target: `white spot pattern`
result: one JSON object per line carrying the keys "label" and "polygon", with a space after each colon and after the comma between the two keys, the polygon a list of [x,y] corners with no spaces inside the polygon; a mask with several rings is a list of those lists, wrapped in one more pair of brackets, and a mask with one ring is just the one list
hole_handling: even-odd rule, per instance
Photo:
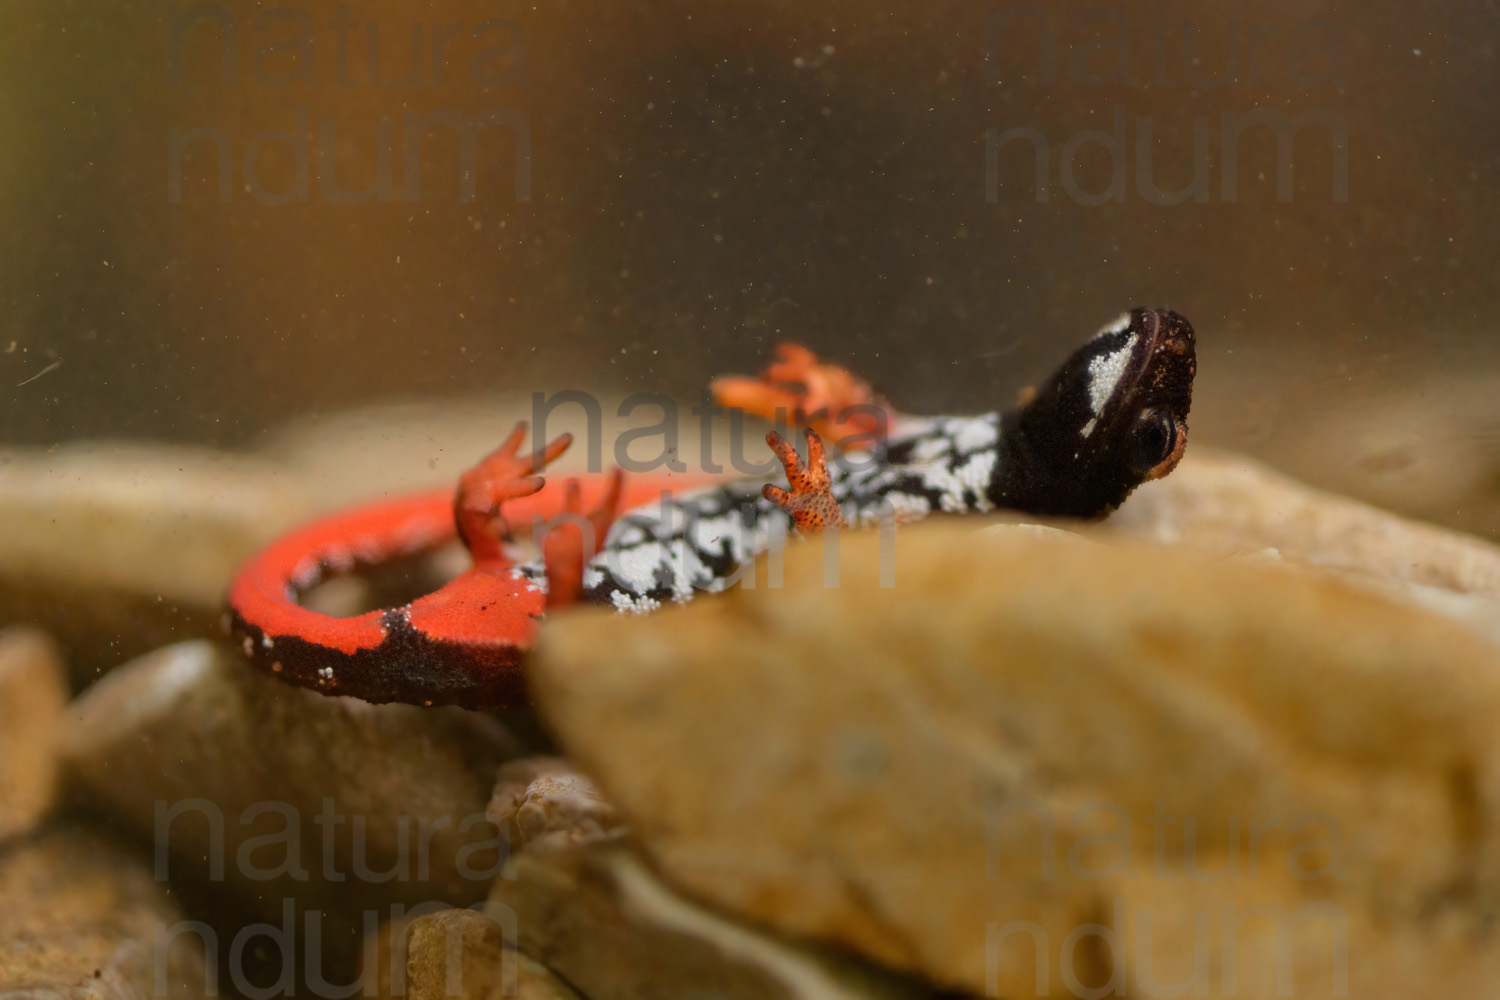
{"label": "white spot pattern", "polygon": [[1132,350],[1138,338],[1137,334],[1131,334],[1118,349],[1110,353],[1093,358],[1089,363],[1088,368],[1090,379],[1088,389],[1091,407],[1095,415],[1102,415],[1103,409],[1114,392],[1127,367]]}
{"label": "white spot pattern", "polygon": [[622,590],[614,590],[609,597],[617,610],[623,613],[643,614],[656,610],[661,606],[660,602],[646,596],[634,597]]}
{"label": "white spot pattern", "polygon": [[[781,474],[763,479],[747,479],[689,492],[629,511],[616,522],[599,554],[585,568],[583,579],[585,601],[610,604],[623,613],[646,613],[668,602],[685,602],[697,593],[721,591],[734,581],[739,568],[788,532],[786,514],[760,495],[764,482],[785,483]],[[900,418],[883,455],[830,462],[832,489],[850,524],[869,525],[891,518],[899,522],[915,520],[934,512],[988,511],[994,508],[987,492],[998,462],[999,415],[959,418]],[[539,559],[517,566],[518,573],[538,583],[546,573]]]}

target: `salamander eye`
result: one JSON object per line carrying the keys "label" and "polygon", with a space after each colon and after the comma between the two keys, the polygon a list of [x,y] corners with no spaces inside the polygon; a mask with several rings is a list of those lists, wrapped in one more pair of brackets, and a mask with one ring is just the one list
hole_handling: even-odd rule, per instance
{"label": "salamander eye", "polygon": [[[1180,431],[1172,414],[1164,410],[1152,409],[1142,413],[1132,434],[1130,446],[1130,466],[1132,471],[1148,478],[1157,477],[1148,475],[1172,458],[1177,448]],[[1166,469],[1157,474],[1161,475],[1170,470]]]}

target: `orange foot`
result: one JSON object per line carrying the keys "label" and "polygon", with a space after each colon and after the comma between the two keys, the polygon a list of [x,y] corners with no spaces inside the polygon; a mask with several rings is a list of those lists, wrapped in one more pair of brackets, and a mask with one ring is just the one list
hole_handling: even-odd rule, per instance
{"label": "orange foot", "polygon": [[[624,471],[616,467],[610,475],[610,481],[604,495],[591,511],[582,512],[579,482],[575,479],[567,481],[563,512],[568,516],[557,526],[547,532],[543,548],[548,584],[547,604],[550,609],[577,603],[581,593],[584,567],[599,549],[619,512]],[[580,520],[589,526],[587,538]]]}
{"label": "orange foot", "polygon": [[867,383],[841,367],[820,363],[812,351],[797,345],[784,343],[778,346],[776,360],[757,378],[730,376],[714,380],[709,387],[717,403],[727,408],[735,408],[772,421],[788,421],[813,428],[844,450],[871,447],[889,431],[893,414]]}
{"label": "orange foot", "polygon": [[838,503],[830,492],[830,480],[821,439],[810,426],[805,432],[808,448],[808,460],[805,468],[792,445],[779,434],[773,431],[767,434],[766,440],[785,468],[791,492],[769,484],[763,487],[763,496],[790,514],[799,532],[808,533],[841,528],[844,523]]}
{"label": "orange foot", "polygon": [[517,453],[527,434],[527,423],[519,423],[502,445],[461,476],[454,501],[455,516],[460,536],[478,566],[503,564],[507,561],[501,544],[512,533],[500,507],[504,501],[533,495],[543,487],[545,481],[538,473],[571,445],[572,435],[563,434],[538,451],[522,457]]}
{"label": "orange foot", "polygon": [[[513,532],[503,513],[503,502],[533,495],[546,483],[540,471],[563,453],[572,442],[571,434],[563,434],[539,450],[524,456],[517,454],[527,434],[527,424],[521,421],[499,448],[461,476],[453,507],[460,536],[473,557],[476,568],[501,569],[510,563],[502,544]],[[623,470],[615,469],[603,496],[591,511],[582,511],[580,484],[573,478],[566,483],[561,520],[548,530],[542,546],[548,581],[548,607],[575,604],[581,592],[584,566],[599,548],[618,514],[623,486]]]}

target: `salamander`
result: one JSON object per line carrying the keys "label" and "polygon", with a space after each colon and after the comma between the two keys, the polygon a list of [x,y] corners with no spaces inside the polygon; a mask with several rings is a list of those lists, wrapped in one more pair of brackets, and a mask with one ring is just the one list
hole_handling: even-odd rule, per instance
{"label": "salamander", "polygon": [[[575,603],[608,605],[624,613],[643,613],[732,586],[739,569],[794,526],[797,533],[925,517],[1006,510],[1045,516],[1098,518],[1117,507],[1139,484],[1169,474],[1184,454],[1196,361],[1194,328],[1171,310],[1138,308],[1122,314],[1077,348],[1054,374],[1010,409],[971,416],[915,417],[893,411],[854,375],[789,344],[760,378],[726,377],[711,385],[718,402],[762,416],[787,414],[806,427],[808,460],[775,432],[767,435],[792,489],[755,477],[690,485],[683,477],[603,475],[549,486],[541,473],[570,443],[567,435],[523,455],[526,426],[462,477],[456,491],[378,502],[324,518],[277,539],[243,565],[231,584],[225,623],[252,662],[287,682],[370,701],[494,708],[524,701],[524,664],[540,620],[549,611]],[[342,619],[298,605],[298,595],[331,573],[379,564],[441,545],[457,533],[469,550],[473,566],[437,591],[407,604]],[[522,530],[550,518],[533,556],[521,548]],[[826,460],[823,437],[843,446],[840,461]]]}

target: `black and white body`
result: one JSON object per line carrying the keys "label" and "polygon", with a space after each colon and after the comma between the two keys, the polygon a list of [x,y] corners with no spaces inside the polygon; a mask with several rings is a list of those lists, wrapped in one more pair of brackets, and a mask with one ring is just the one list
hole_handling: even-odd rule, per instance
{"label": "black and white body", "polygon": [[[1006,510],[1045,516],[1095,518],[1114,510],[1140,483],[1168,474],[1183,454],[1196,362],[1193,329],[1186,319],[1171,311],[1137,308],[1118,317],[1072,354],[1048,381],[1014,410],[961,417],[894,417],[892,432],[870,452],[845,454],[829,464],[830,488],[847,524],[860,526],[925,517]],[[740,568],[788,533],[786,514],[761,493],[769,479],[751,478],[690,491],[622,514],[584,571],[582,600],[635,613],[724,589],[736,579]],[[545,570],[539,561],[516,566],[514,572],[545,588]]]}

